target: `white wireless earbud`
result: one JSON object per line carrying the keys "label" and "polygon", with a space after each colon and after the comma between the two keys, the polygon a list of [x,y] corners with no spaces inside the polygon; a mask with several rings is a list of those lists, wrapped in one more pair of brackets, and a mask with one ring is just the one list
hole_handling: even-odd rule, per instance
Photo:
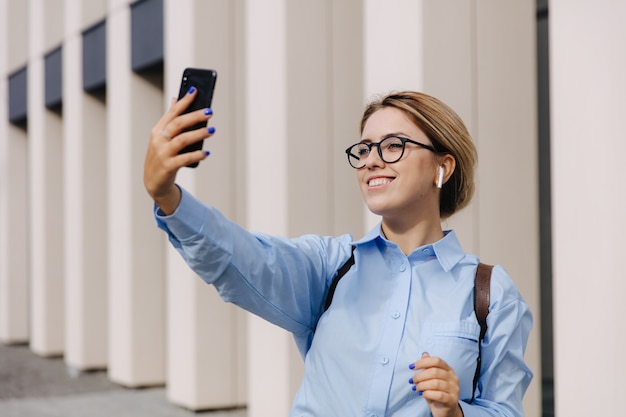
{"label": "white wireless earbud", "polygon": [[444,170],[442,166],[440,166],[439,169],[439,173],[438,177],[437,186],[438,188],[442,188],[444,172]]}

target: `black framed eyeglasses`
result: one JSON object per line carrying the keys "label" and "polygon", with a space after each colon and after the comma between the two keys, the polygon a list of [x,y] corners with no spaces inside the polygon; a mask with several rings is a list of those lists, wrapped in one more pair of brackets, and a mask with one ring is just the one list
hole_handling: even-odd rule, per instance
{"label": "black framed eyeglasses", "polygon": [[417,145],[434,153],[438,153],[434,147],[404,137],[394,136],[387,136],[379,142],[361,142],[353,145],[345,150],[350,165],[355,169],[359,169],[365,167],[365,161],[370,154],[373,146],[378,147],[378,154],[381,160],[389,164],[397,162],[402,158],[405,150],[406,142]]}

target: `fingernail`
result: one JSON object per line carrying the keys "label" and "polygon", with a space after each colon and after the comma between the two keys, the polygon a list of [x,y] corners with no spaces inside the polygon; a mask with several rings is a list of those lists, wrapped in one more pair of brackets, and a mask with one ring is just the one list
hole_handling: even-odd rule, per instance
{"label": "fingernail", "polygon": [[207,115],[212,115],[213,113],[212,109],[211,108],[207,108],[206,110],[205,108],[204,114]]}
{"label": "fingernail", "polygon": [[191,86],[188,91],[188,94],[193,94],[195,91],[196,90],[194,86]]}
{"label": "fingernail", "polygon": [[205,156],[209,156],[210,155],[210,151],[209,150],[205,150],[205,152],[204,150]]}
{"label": "fingernail", "polygon": [[418,390],[417,389],[415,385],[414,385],[410,388],[414,391]]}
{"label": "fingernail", "polygon": [[209,127],[207,131],[208,131],[209,134],[213,134],[215,132],[215,128],[213,127]]}
{"label": "fingernail", "polygon": [[412,363],[409,365],[409,369],[415,369],[415,365],[416,364]]}
{"label": "fingernail", "polygon": [[423,395],[423,391],[419,391],[418,394],[418,395],[422,396]]}
{"label": "fingernail", "polygon": [[413,378],[410,378],[409,381],[410,384],[414,384],[414,382]]}

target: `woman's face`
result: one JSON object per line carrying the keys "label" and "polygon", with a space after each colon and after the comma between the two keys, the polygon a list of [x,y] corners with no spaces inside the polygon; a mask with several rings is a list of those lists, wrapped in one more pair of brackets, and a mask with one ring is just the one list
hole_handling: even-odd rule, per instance
{"label": "woman's face", "polygon": [[[377,147],[373,147],[365,162],[365,167],[357,170],[357,177],[362,195],[370,211],[388,220],[408,218],[427,215],[439,216],[439,197],[436,186],[438,169],[437,156],[429,150],[414,144],[406,143],[404,155],[399,161],[391,164],[385,162],[380,159]],[[378,142],[390,135],[401,136],[428,145],[433,145],[423,131],[408,119],[401,110],[386,106],[372,114],[367,121],[361,136],[363,142]]]}

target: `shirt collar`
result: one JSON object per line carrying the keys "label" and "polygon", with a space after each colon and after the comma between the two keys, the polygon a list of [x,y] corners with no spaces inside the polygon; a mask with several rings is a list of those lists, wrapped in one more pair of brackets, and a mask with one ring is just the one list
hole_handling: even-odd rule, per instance
{"label": "shirt collar", "polygon": [[[409,256],[422,252],[426,249],[429,253],[434,253],[442,268],[446,272],[450,270],[465,257],[465,253],[462,248],[454,230],[445,230],[443,238],[436,242],[416,248]],[[381,222],[360,239],[354,242],[356,246],[377,240],[381,240],[388,244],[392,243],[383,236]]]}

